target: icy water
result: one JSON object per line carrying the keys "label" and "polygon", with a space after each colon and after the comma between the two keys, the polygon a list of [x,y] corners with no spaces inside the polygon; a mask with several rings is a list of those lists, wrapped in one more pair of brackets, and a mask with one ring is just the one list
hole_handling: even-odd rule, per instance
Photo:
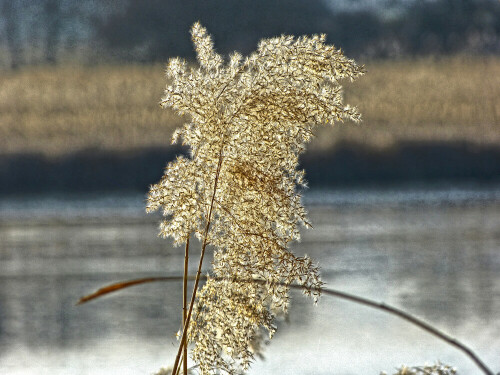
{"label": "icy water", "polygon": [[[183,251],[156,237],[158,216],[143,214],[143,196],[70,196],[0,199],[0,374],[103,375],[150,374],[173,361],[180,318],[181,284],[161,283],[138,286],[81,306],[74,306],[79,297],[111,282],[153,275],[179,275],[183,260]],[[314,228],[303,233],[302,242],[292,247],[296,254],[308,254],[321,264],[323,278],[329,287],[388,303],[422,318],[468,345],[496,372],[500,371],[500,187],[474,188],[443,188],[377,190],[309,191],[305,199]],[[383,369],[389,373],[401,364],[416,365],[438,361],[455,365],[462,375],[480,374],[471,361],[460,352],[408,323],[382,312],[325,296],[316,305],[299,293],[293,293],[291,313],[287,320],[280,323],[277,334],[265,350],[265,359],[256,360],[249,374],[379,374]]]}

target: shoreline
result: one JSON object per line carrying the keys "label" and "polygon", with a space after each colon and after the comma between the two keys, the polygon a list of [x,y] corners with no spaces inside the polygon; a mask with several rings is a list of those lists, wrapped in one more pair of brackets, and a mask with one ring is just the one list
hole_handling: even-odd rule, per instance
{"label": "shoreline", "polygon": [[[332,151],[320,152],[309,151],[301,157],[301,168],[306,169],[306,178],[310,185],[320,187],[380,186],[397,184],[474,183],[492,183],[500,181],[500,146],[492,145],[480,145],[470,142],[406,141],[382,149],[351,142],[344,142],[337,145]],[[114,192],[146,192],[149,186],[159,181],[167,162],[186,151],[179,147],[151,147],[131,150],[115,150],[89,149],[52,157],[39,153],[21,153],[0,155],[0,195],[49,193]]]}

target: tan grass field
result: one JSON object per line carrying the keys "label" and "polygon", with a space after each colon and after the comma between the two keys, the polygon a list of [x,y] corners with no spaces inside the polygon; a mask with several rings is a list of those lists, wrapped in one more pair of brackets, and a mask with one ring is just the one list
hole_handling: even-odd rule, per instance
{"label": "tan grass field", "polygon": [[[88,148],[122,149],[169,145],[172,129],[184,121],[158,105],[166,82],[163,73],[163,65],[130,65],[89,67],[73,66],[31,68],[13,72],[9,71],[0,72],[0,154],[35,151],[55,155]],[[334,147],[337,142],[346,140],[377,147],[385,147],[401,141],[468,141],[478,144],[500,144],[500,58],[471,58],[455,57],[451,58],[408,61],[386,61],[365,63],[368,74],[353,83],[346,83],[346,102],[358,106],[363,115],[363,122],[359,125],[348,123],[336,125],[334,129],[323,128],[309,150],[324,150]]]}

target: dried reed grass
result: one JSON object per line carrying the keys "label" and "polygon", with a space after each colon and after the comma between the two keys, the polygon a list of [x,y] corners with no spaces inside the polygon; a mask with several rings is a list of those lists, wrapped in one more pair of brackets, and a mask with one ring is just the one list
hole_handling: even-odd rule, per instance
{"label": "dried reed grass", "polygon": [[119,66],[36,68],[0,74],[0,149],[3,153],[10,152],[37,151],[52,154],[59,154],[84,148],[96,147],[110,149],[120,149],[170,144],[172,130],[181,123],[172,113],[160,109],[158,103],[164,89],[164,82],[161,78],[163,67],[159,65],[152,66]]}
{"label": "dried reed grass", "polygon": [[[162,111],[156,104],[164,89],[164,80],[157,78],[162,76],[164,65],[86,66],[43,67],[0,73],[0,153],[38,151],[48,154],[60,154],[86,148],[125,149],[168,145],[172,132],[182,121],[169,111]],[[331,150],[338,142],[347,141],[379,147],[385,147],[401,141],[468,141],[479,144],[500,144],[500,57],[449,58],[408,61],[383,61],[366,63],[369,74],[346,88],[346,102],[358,103],[364,120],[361,125],[349,124],[338,126],[333,130],[321,129],[309,152]]]}
{"label": "dried reed grass", "polygon": [[[336,140],[348,140],[380,146],[384,146],[403,141],[468,141],[479,144],[500,144],[500,58],[496,57],[471,58],[461,57],[436,59],[424,59],[413,61],[386,61],[367,64],[368,74],[353,85],[346,86],[346,101],[359,103],[359,109],[365,118],[362,126],[338,126]],[[333,146],[327,143],[323,146],[328,148]]]}

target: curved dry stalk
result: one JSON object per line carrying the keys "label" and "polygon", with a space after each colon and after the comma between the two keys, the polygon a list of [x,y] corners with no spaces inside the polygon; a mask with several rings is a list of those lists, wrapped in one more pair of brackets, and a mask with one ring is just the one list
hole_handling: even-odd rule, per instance
{"label": "curved dry stalk", "polygon": [[[483,362],[475,352],[464,344],[440,330],[418,318],[404,311],[384,303],[378,302],[351,294],[336,290],[327,288],[318,288],[315,291],[376,309],[396,316],[420,328],[461,351],[474,362],[477,367],[486,375],[495,375],[493,371]],[[93,293],[83,297],[79,300],[78,304],[82,304],[105,295],[131,286],[160,281],[166,282],[175,281],[181,281],[185,278],[177,276],[165,277],[152,277],[121,282],[104,287]],[[256,279],[250,280],[235,280],[241,282],[265,284],[266,280]],[[287,284],[288,288],[299,290],[308,290],[304,286],[295,284]],[[214,277],[213,280],[223,280],[223,278]],[[285,283],[275,283],[279,285],[285,285]],[[207,276],[200,277],[206,280]],[[192,276],[187,279],[194,279]],[[198,281],[201,278],[197,277]]]}
{"label": "curved dry stalk", "polygon": [[161,281],[163,282],[168,281],[176,281],[183,280],[183,278],[178,276],[173,276],[171,277],[152,277],[130,280],[114,283],[99,289],[95,292],[91,294],[84,296],[80,298],[76,305],[80,305],[110,293],[124,289],[132,286]]}

